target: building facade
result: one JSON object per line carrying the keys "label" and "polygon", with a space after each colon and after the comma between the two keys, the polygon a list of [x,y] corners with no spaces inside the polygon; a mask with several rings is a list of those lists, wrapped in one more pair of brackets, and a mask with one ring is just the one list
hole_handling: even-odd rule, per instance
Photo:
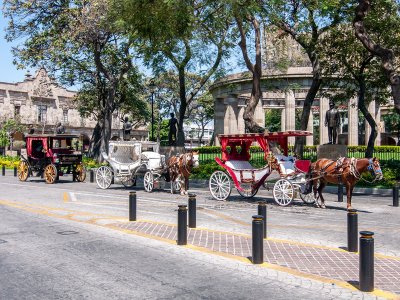
{"label": "building facade", "polygon": [[[306,96],[312,82],[312,68],[308,59],[295,41],[288,37],[275,40],[276,33],[268,32],[264,44],[264,65],[261,86],[262,95],[255,112],[255,120],[260,126],[265,127],[265,109],[279,109],[281,113],[281,131],[300,129],[296,125],[295,115],[297,109],[301,110]],[[249,72],[245,72],[228,76],[216,82],[211,86],[210,91],[213,95],[215,111],[214,116],[214,126],[215,134],[222,134],[245,133],[243,114],[252,90],[252,77]],[[339,129],[339,143],[350,145],[359,145],[361,140],[366,144],[371,131],[369,124],[363,124],[365,137],[360,138],[359,112],[357,106],[357,98],[345,99],[339,107],[342,117],[342,123]],[[328,132],[324,124],[325,113],[329,108],[329,99],[323,96],[325,91],[322,89],[315,98],[307,127],[313,133],[316,128],[319,132],[319,144],[324,144],[328,142]],[[378,125],[378,136],[375,142],[376,145],[381,145],[381,134],[384,130],[384,124],[381,119],[382,111],[387,110],[391,106],[380,107],[373,100],[369,105],[369,110]],[[307,145],[316,144],[312,135],[305,140]],[[294,144],[294,138],[290,138],[289,144]],[[282,62],[286,63],[283,67]]]}
{"label": "building facade", "polygon": [[[23,82],[11,83],[0,82],[0,124],[9,119],[16,119],[22,124],[34,130],[35,133],[54,133],[57,124],[60,123],[65,127],[67,133],[83,135],[87,141],[92,134],[93,129],[96,124],[96,120],[92,118],[85,118],[81,117],[74,101],[76,92],[68,90],[60,86],[52,79],[48,75],[43,67],[33,76],[27,73]],[[112,129],[112,136],[114,140],[122,136],[122,123],[117,114],[113,116]],[[142,130],[133,130],[131,136],[139,140],[148,138],[148,131],[144,129]]]}

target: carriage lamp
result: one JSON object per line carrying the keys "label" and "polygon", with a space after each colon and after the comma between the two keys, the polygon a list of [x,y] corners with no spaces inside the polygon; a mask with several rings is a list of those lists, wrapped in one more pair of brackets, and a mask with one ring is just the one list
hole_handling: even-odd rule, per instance
{"label": "carriage lamp", "polygon": [[58,154],[56,153],[53,154],[53,159],[55,163],[59,163],[59,161]]}

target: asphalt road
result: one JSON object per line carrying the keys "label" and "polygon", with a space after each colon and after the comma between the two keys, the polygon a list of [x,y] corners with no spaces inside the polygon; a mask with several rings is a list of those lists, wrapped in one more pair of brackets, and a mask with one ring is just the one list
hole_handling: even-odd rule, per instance
{"label": "asphalt road", "polygon": [[[327,284],[278,272],[182,247],[119,232],[95,225],[128,218],[128,190],[117,184],[105,192],[92,183],[72,183],[70,178],[64,178],[59,184],[47,185],[40,178],[21,183],[12,176],[0,177],[0,283],[0,299],[144,299],[251,299],[255,297],[266,297],[272,299],[318,299],[356,299],[374,297]],[[335,247],[346,247],[346,204],[336,202],[336,195],[327,195],[327,209],[319,209],[296,202],[291,207],[279,207],[273,203],[270,192],[263,190],[254,200],[268,200],[268,237],[292,240]],[[400,209],[391,207],[391,197],[354,196],[353,206],[359,210],[359,230],[371,230],[375,232],[377,253],[400,256],[399,222]],[[253,201],[244,201],[234,192],[228,202],[214,201],[205,187],[191,190],[197,194],[198,212],[197,223],[199,227],[250,234],[251,230],[251,216],[257,213],[257,203]],[[176,224],[177,205],[187,203],[187,197],[172,195],[163,189],[149,194],[138,187],[138,218]],[[56,210],[66,218],[55,218],[51,212]]]}

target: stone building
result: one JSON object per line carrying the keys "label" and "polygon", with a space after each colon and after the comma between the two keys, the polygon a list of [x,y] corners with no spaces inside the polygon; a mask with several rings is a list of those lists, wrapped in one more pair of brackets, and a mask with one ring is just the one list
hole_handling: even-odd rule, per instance
{"label": "stone building", "polygon": [[[53,79],[49,77],[45,69],[42,68],[33,76],[27,73],[23,82],[11,83],[0,82],[0,124],[8,119],[17,119],[23,124],[30,128],[34,129],[36,133],[53,133],[58,122],[63,124],[67,133],[76,134],[82,134],[87,143],[91,137],[93,129],[96,124],[95,120],[91,118],[82,118],[77,109],[74,99],[76,92],[68,90],[58,85]],[[122,136],[122,123],[117,115],[114,115],[112,125],[112,135],[114,139]],[[131,135],[138,140],[142,140],[148,137],[148,131],[144,129],[142,130],[133,130]]]}
{"label": "stone building", "polygon": [[[261,84],[262,95],[255,112],[255,121],[261,126],[265,126],[265,109],[279,109],[281,113],[281,131],[300,129],[295,127],[295,115],[296,109],[302,109],[305,98],[312,82],[312,70],[309,60],[300,47],[291,37],[275,38],[279,35],[275,32],[267,32],[263,47],[264,51],[264,57],[263,74]],[[214,83],[210,89],[215,102],[214,126],[215,134],[245,133],[243,114],[252,89],[252,77],[249,71],[228,76]],[[365,138],[359,138],[359,118],[356,98],[352,99],[344,99],[340,108],[343,117],[341,126],[339,130],[339,143],[350,145],[358,145],[360,140],[367,141],[370,133],[369,124],[365,125]],[[317,125],[319,129],[319,144],[324,144],[328,142],[328,132],[324,124],[325,113],[329,108],[329,99],[322,96],[323,90],[315,97],[307,128],[312,133]],[[369,110],[380,128],[376,141],[376,145],[381,145],[381,132],[385,126],[381,120],[381,110],[388,107],[379,107],[374,101],[369,104]],[[307,145],[315,144],[312,135],[305,140]],[[294,139],[290,138],[289,144],[294,144]]]}

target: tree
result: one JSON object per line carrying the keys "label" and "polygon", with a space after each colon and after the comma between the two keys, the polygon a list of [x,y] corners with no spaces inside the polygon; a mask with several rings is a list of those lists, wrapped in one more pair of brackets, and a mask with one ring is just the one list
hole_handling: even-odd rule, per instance
{"label": "tree", "polygon": [[[385,43],[388,48],[385,47],[380,44],[379,39],[375,40],[370,35],[368,26],[366,23],[368,15],[371,9],[381,11],[383,16],[379,20],[375,19],[374,21],[380,23],[382,31],[393,29],[398,30],[400,23],[400,19],[398,15],[399,6],[397,1],[376,1],[373,6],[369,0],[359,0],[359,3],[355,10],[355,16],[353,22],[356,37],[360,40],[364,47],[371,53],[381,59],[383,71],[389,81],[396,111],[400,114],[400,77],[397,71],[397,66],[395,61],[396,53],[398,56],[398,49],[394,49],[394,45],[392,45]],[[394,36],[398,35],[397,31]]]}
{"label": "tree", "polygon": [[397,138],[397,145],[400,146],[400,114],[398,114],[394,109],[392,112],[383,116],[383,119],[385,123],[386,131],[392,133],[392,134],[396,132]]}
{"label": "tree", "polygon": [[[335,92],[332,98],[350,99],[357,95],[357,106],[372,129],[368,141],[368,145],[365,153],[366,157],[372,157],[374,148],[374,143],[378,133],[378,128],[373,116],[369,112],[366,104],[374,100],[381,104],[387,99],[386,84],[382,77],[375,57],[363,47],[354,35],[352,28],[349,22],[329,31],[322,40],[320,53],[324,53],[321,56],[321,67],[326,77],[331,79],[325,83]],[[375,27],[375,33],[380,35],[381,30]]]}
{"label": "tree", "polygon": [[21,124],[17,120],[9,119],[2,124],[0,131],[0,147],[7,147],[11,145],[12,145],[12,135],[16,132],[21,132],[21,133],[25,130],[25,126]]}
{"label": "tree", "polygon": [[[348,1],[338,1],[324,0],[320,1],[300,0],[286,1],[284,0],[268,1],[264,8],[271,22],[286,34],[290,35],[303,49],[309,58],[312,68],[312,82],[305,99],[301,119],[301,130],[306,130],[313,102],[321,86],[323,80],[321,74],[318,46],[322,37],[325,33],[339,24],[342,20],[343,11],[349,6]],[[298,155],[302,155],[305,142],[305,137],[296,137],[295,151]]]}
{"label": "tree", "polygon": [[277,109],[269,109],[265,110],[265,129],[271,132],[275,132],[280,131],[281,127],[281,110]]}
{"label": "tree", "polygon": [[189,109],[191,112],[189,116],[189,120],[196,124],[199,130],[198,139],[200,145],[202,145],[202,139],[203,139],[206,126],[213,120],[214,114],[214,101],[212,95],[207,91],[200,95],[196,101],[194,107]]}
{"label": "tree", "polygon": [[[252,89],[249,101],[247,103],[243,116],[245,127],[247,131],[256,133],[265,131],[265,129],[257,124],[254,119],[254,115],[256,107],[261,97],[262,58],[261,43],[261,14],[260,16],[261,9],[258,1],[247,0],[249,1],[233,1],[233,12],[235,21],[239,32],[240,40],[239,44],[246,66],[252,75]],[[254,32],[254,55],[255,53],[254,63],[251,62],[249,55],[250,51],[247,45],[247,39],[250,34],[250,30]]]}
{"label": "tree", "polygon": [[128,39],[121,31],[117,31],[109,14],[109,2],[100,0],[72,0],[40,1],[18,0],[4,0],[4,15],[10,19],[6,37],[10,41],[22,37],[26,40],[14,50],[14,54],[19,67],[26,65],[34,67],[38,65],[44,66],[53,76],[57,76],[61,83],[72,85],[78,84],[82,86],[81,97],[85,98],[90,90],[95,92],[95,97],[91,98],[96,107],[96,113],[97,122],[91,139],[90,154],[97,159],[102,151],[108,152],[108,142],[111,136],[112,113],[121,105],[115,99],[127,99],[117,95],[123,93],[124,78],[132,68],[132,54],[130,53],[134,40],[131,35]]}
{"label": "tree", "polygon": [[[140,49],[146,63],[152,66],[156,76],[167,70],[174,70],[178,76],[179,90],[179,109],[177,114],[178,124],[178,145],[183,145],[185,140],[183,126],[187,108],[190,103],[205,84],[209,80],[218,73],[220,63],[223,57],[227,55],[226,49],[229,44],[229,22],[226,18],[226,8],[217,1],[179,0],[165,1],[161,0],[149,1],[142,0],[132,1],[114,1],[114,11],[119,18],[119,25],[123,28],[140,37],[142,43]],[[188,92],[186,78],[186,72],[196,72],[201,78],[195,87]]]}

